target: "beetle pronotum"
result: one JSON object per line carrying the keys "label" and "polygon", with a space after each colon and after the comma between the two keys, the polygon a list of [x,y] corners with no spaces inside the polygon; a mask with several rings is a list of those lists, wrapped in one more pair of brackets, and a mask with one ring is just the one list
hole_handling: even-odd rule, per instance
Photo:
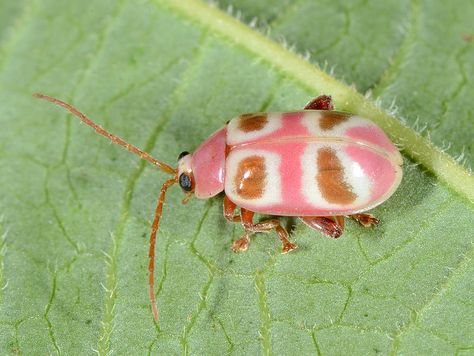
{"label": "beetle pronotum", "polygon": [[[345,216],[350,216],[366,227],[379,223],[375,217],[364,212],[380,204],[393,194],[402,179],[402,158],[399,152],[380,128],[369,120],[349,113],[334,111],[330,96],[322,95],[309,102],[302,111],[279,113],[254,113],[241,115],[233,119],[212,135],[192,153],[184,152],[178,156],[178,167],[174,168],[160,161],[133,145],[110,133],[68,103],[43,94],[34,94],[34,96],[65,108],[98,133],[151,163],[172,176],[162,186],[156,208],[150,236],[149,253],[149,294],[154,320],[158,320],[154,286],[155,243],[167,189],[177,182],[185,193],[184,204],[193,196],[206,200],[224,191],[224,217],[230,222],[241,222],[246,233],[231,245],[234,252],[247,250],[252,233],[276,231],[282,243],[282,254],[297,248],[296,244],[290,242],[288,233],[277,219],[268,219],[257,223],[253,222],[254,213],[260,213],[279,216],[297,216],[309,227],[335,239],[343,233]],[[240,216],[234,213],[240,207]]]}

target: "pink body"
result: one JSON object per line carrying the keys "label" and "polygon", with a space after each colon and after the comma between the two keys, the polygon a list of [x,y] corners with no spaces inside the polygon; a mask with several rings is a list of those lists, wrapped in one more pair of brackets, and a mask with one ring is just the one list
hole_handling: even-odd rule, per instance
{"label": "pink body", "polygon": [[382,130],[370,121],[350,114],[333,111],[308,110],[284,113],[248,114],[235,118],[205,141],[193,154],[190,162],[196,184],[195,193],[198,198],[209,198],[224,190],[229,199],[239,206],[255,212],[287,216],[323,216],[355,214],[375,207],[391,196],[398,186],[402,176],[401,155]]}
{"label": "pink body", "polygon": [[196,197],[205,199],[214,196],[223,191],[224,187],[225,158],[226,138],[226,132],[225,128],[222,128],[209,137],[204,143],[200,145],[192,155],[191,167],[195,180],[195,189],[194,193]]}

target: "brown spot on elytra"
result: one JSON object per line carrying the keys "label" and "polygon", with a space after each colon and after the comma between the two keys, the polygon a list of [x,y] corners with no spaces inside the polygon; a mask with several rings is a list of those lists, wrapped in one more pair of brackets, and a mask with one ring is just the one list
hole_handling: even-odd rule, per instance
{"label": "brown spot on elytra", "polygon": [[257,155],[253,155],[241,160],[238,165],[236,174],[234,177],[234,184],[236,188],[236,193],[241,197],[245,199],[255,199],[260,198],[263,194],[266,183],[266,178],[267,174],[265,168],[265,162],[263,157]]}
{"label": "brown spot on elytra", "polygon": [[262,129],[266,125],[268,121],[267,114],[263,113],[258,113],[254,114],[245,114],[241,115],[238,122],[238,126],[241,131],[245,132],[249,132],[258,131]]}
{"label": "brown spot on elytra", "polygon": [[336,126],[348,120],[350,118],[347,114],[339,112],[327,111],[325,112],[321,112],[321,116],[319,120],[319,125],[322,130],[330,130],[334,128]]}
{"label": "brown spot on elytra", "polygon": [[340,204],[350,204],[357,198],[357,194],[353,193],[352,188],[344,179],[344,168],[336,154],[335,150],[328,148],[323,148],[318,151],[317,161],[318,173],[316,178],[319,189],[324,199],[331,203]]}

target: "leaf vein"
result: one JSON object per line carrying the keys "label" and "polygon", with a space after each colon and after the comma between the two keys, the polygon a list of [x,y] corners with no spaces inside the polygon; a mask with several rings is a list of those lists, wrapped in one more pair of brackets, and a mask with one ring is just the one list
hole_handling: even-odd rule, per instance
{"label": "leaf vein", "polygon": [[51,198],[51,194],[49,186],[50,174],[51,174],[49,169],[47,169],[44,185],[44,189],[45,201],[46,205],[50,208],[53,214],[54,219],[62,234],[66,240],[73,248],[76,253],[80,253],[80,250],[78,244],[69,234],[67,230],[65,225],[60,217],[59,210]]}
{"label": "leaf vein", "polygon": [[430,213],[429,216],[419,223],[417,230],[413,232],[410,236],[387,254],[375,260],[370,263],[371,267],[375,266],[382,262],[386,261],[392,258],[407,247],[416,240],[418,236],[420,236],[424,229],[430,226],[434,218],[437,218],[452,205],[453,205],[455,201],[451,199],[447,199],[437,207],[437,209]]}
{"label": "leaf vein", "polygon": [[181,342],[183,349],[183,353],[188,356],[189,352],[189,346],[187,338],[189,337],[189,335],[199,316],[206,306],[206,302],[209,290],[214,279],[215,274],[217,267],[199,252],[196,247],[195,244],[197,238],[200,234],[202,229],[203,224],[206,219],[213,204],[213,200],[208,200],[206,203],[206,207],[199,222],[195,233],[191,242],[189,246],[192,253],[197,257],[199,261],[205,265],[208,271],[208,278],[202,289],[200,296],[200,302],[199,302],[195,312],[192,314],[190,319],[184,330],[183,336]]}
{"label": "leaf vein", "polygon": [[432,295],[419,309],[415,311],[415,315],[413,319],[408,323],[402,327],[398,333],[394,335],[392,345],[392,354],[396,354],[399,344],[400,337],[417,324],[420,318],[426,310],[428,310],[435,300],[445,293],[448,289],[451,283],[456,280],[456,278],[464,274],[468,269],[473,258],[474,252],[474,244],[471,245],[467,252],[463,254],[461,258],[456,267],[453,268],[451,273],[447,276],[436,292],[432,294]]}
{"label": "leaf vein", "polygon": [[7,244],[6,240],[8,233],[8,232],[4,227],[4,216],[0,216],[0,305],[3,305],[3,299],[4,291],[8,284],[8,282],[4,282],[4,262],[7,249]]}
{"label": "leaf vein", "polygon": [[49,313],[53,304],[56,295],[57,283],[57,273],[55,270],[52,274],[52,284],[50,297],[44,313],[43,316],[47,324],[48,328],[48,333],[55,350],[58,355],[61,355],[61,352],[58,346],[54,331],[53,325],[49,317]]}
{"label": "leaf vein", "polygon": [[258,300],[258,304],[260,312],[261,323],[260,328],[260,336],[262,344],[262,351],[265,356],[272,355],[270,326],[271,322],[271,317],[267,302],[267,297],[264,278],[263,271],[259,270],[255,274],[255,288],[257,292]]}
{"label": "leaf vein", "polygon": [[10,23],[12,24],[8,31],[9,33],[3,39],[0,43],[0,71],[3,71],[6,60],[7,55],[10,54],[9,51],[13,47],[27,27],[31,23],[30,18],[35,14],[34,9],[38,1],[30,2],[25,1],[24,3],[23,10],[19,12],[16,19]]}
{"label": "leaf vein", "polygon": [[315,350],[317,355],[320,356],[322,355],[320,349],[319,345],[317,341],[316,335],[316,331],[314,329],[311,333],[312,341],[315,348]]}
{"label": "leaf vein", "polygon": [[[111,258],[110,264],[107,272],[106,287],[106,294],[104,300],[105,305],[102,323],[102,331],[98,343],[98,349],[100,354],[108,354],[110,350],[110,339],[113,327],[115,301],[116,297],[117,277],[118,251],[119,245],[122,239],[127,220],[135,186],[146,166],[146,161],[141,160],[126,182],[122,202],[121,217],[116,229],[116,233],[113,236],[112,250],[109,254]],[[156,144],[156,142],[165,125],[170,119],[170,113],[176,107],[176,103],[180,101],[183,94],[183,89],[188,83],[186,79],[190,76],[194,74],[195,66],[200,62],[205,46],[206,32],[204,32],[195,50],[197,54],[193,56],[193,60],[188,65],[181,78],[180,83],[171,94],[172,98],[165,109],[163,114],[146,142],[144,149],[146,152],[150,152]]]}
{"label": "leaf vein", "polygon": [[214,316],[213,317],[213,318],[220,326],[222,330],[226,340],[229,345],[227,352],[229,355],[232,354],[233,351],[235,346],[234,342],[233,342],[228,333],[223,322],[218,317]]}
{"label": "leaf vein", "polygon": [[[109,110],[112,105],[113,104],[131,94],[136,90],[149,84],[154,82],[158,78],[171,69],[172,67],[180,62],[181,58],[177,59],[174,59],[164,66],[162,70],[139,82],[134,82],[121,91],[104,101],[98,109],[99,112],[104,112],[104,119],[103,123],[104,127],[107,127],[110,120]],[[92,161],[96,165],[104,146],[100,145],[97,150]]]}
{"label": "leaf vein", "polygon": [[461,75],[461,79],[453,91],[450,96],[444,96],[444,100],[442,100],[441,105],[443,111],[439,117],[441,122],[437,123],[439,125],[446,120],[449,106],[448,103],[453,100],[460,94],[462,90],[469,82],[465,67],[461,57],[469,50],[470,46],[466,44],[466,45],[459,50],[454,57],[455,60],[459,68],[459,72]]}
{"label": "leaf vein", "polygon": [[408,61],[412,48],[414,45],[418,35],[421,21],[421,12],[419,0],[411,0],[409,20],[406,26],[405,35],[399,47],[398,51],[394,53],[391,63],[382,74],[378,82],[375,82],[371,89],[372,93],[375,97],[379,97],[396,79],[404,64]]}

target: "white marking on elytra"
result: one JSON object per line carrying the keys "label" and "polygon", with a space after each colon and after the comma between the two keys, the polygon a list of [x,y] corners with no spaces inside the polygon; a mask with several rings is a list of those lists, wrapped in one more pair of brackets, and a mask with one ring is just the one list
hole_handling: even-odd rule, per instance
{"label": "white marking on elytra", "polygon": [[320,126],[320,121],[324,115],[320,112],[314,111],[307,111],[301,121],[302,125],[304,125],[312,135],[319,137],[345,137],[345,132],[349,129],[355,127],[361,127],[376,126],[371,121],[361,117],[357,116],[351,116],[346,120],[337,124],[333,127],[329,129],[322,129]]}
{"label": "white marking on elytra", "polygon": [[[276,153],[263,150],[253,149],[238,149],[230,152],[226,160],[225,193],[238,205],[250,205],[258,207],[280,203],[282,202],[281,181],[280,173],[279,169],[281,160],[280,156]],[[245,199],[237,193],[237,188],[235,185],[235,177],[238,171],[239,163],[245,159],[252,156],[258,156],[264,159],[266,178],[265,188],[261,196],[256,199]]]}
{"label": "white marking on elytra", "polygon": [[269,113],[267,116],[267,121],[265,125],[262,129],[255,131],[243,132],[239,127],[240,117],[235,118],[230,121],[227,126],[227,143],[230,145],[237,145],[237,144],[249,141],[253,141],[259,138],[267,135],[281,128],[282,126],[281,113]]}
{"label": "white marking on elytra", "polygon": [[[301,158],[303,173],[301,179],[302,194],[311,205],[320,208],[334,209],[341,208],[351,208],[361,206],[369,202],[371,198],[371,192],[372,182],[369,176],[365,173],[360,165],[349,157],[344,151],[345,144],[343,145],[335,143],[314,143],[308,145]],[[357,197],[353,202],[347,205],[336,204],[329,202],[324,198],[322,193],[319,188],[316,180],[319,170],[317,164],[318,150],[328,148],[334,151],[341,164],[344,168],[344,181],[350,186],[352,191]]]}

